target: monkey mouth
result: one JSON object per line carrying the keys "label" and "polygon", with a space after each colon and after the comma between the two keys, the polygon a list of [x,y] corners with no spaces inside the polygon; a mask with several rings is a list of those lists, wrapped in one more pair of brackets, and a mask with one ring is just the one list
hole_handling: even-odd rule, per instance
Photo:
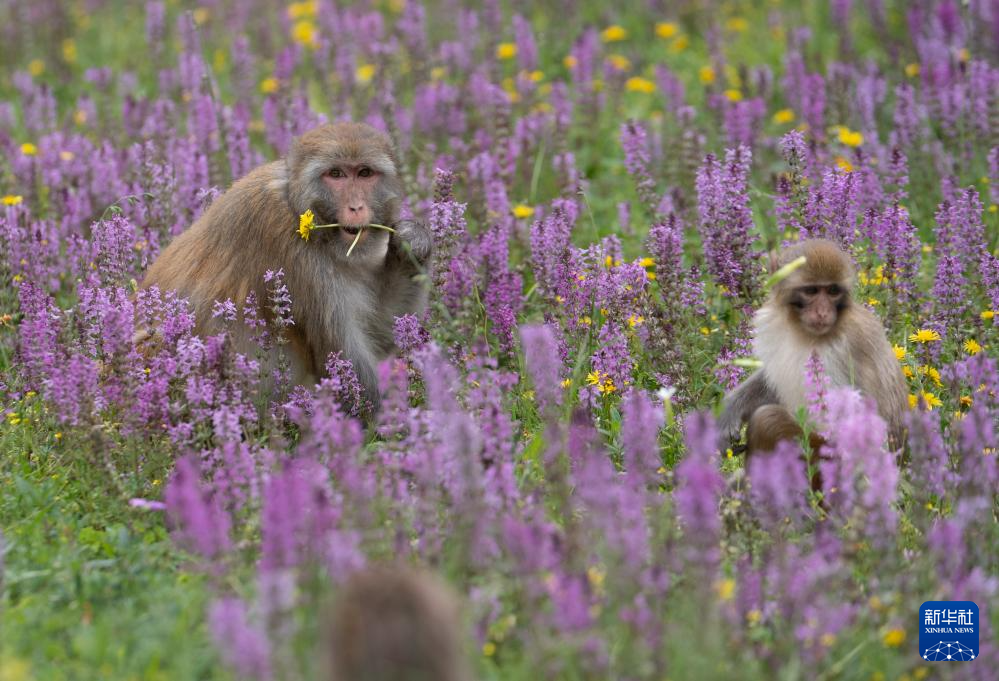
{"label": "monkey mouth", "polygon": [[355,236],[366,226],[362,225],[341,225],[341,229],[347,234],[351,236]]}

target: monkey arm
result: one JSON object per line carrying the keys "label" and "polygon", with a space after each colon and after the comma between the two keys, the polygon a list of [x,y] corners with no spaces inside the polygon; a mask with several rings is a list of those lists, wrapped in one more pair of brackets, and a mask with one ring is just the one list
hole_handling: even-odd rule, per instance
{"label": "monkey arm", "polygon": [[763,370],[759,370],[725,397],[722,407],[722,412],[718,420],[719,442],[720,447],[724,448],[738,438],[742,425],[747,422],[754,412],[763,405],[780,403],[778,396],[767,383]]}

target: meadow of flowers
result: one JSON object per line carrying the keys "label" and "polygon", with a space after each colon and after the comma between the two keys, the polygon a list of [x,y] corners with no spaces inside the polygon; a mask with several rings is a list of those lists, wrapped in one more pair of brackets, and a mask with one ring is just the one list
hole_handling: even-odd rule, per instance
{"label": "meadow of flowers", "polygon": [[[429,0],[129,2],[118,0],[17,0],[0,5],[0,407],[0,679],[315,679],[320,672],[324,607],[348,575],[372,563],[400,561],[432,568],[463,597],[470,656],[481,679],[999,679],[999,470],[997,466],[999,257],[999,3],[987,0],[623,3]],[[232,350],[226,334],[197,338],[186,302],[167,292],[134,292],[148,264],[235,179],[286,152],[294,136],[326,120],[361,119],[389,132],[400,149],[411,214],[428,222],[436,239],[430,308],[396,320],[397,357],[381,365],[382,409],[367,412],[349,362],[331,355],[328,378],[306,390]],[[751,315],[766,295],[768,250],[809,235],[835,239],[857,259],[859,300],[881,315],[910,385],[909,443],[898,455],[885,449],[885,424],[856,392],[830,387],[818,365],[807,376],[810,408],[799,416],[831,441],[820,493],[810,492],[797,444],[751,460],[716,447],[714,414],[722,396],[752,370]],[[930,665],[918,655],[918,608],[926,600],[974,600],[981,609],[981,656],[972,663]],[[282,342],[290,305],[282,271],[274,271],[267,300],[218,301],[216,315],[231,320],[242,305],[264,351]],[[154,324],[162,335],[153,351],[134,348],[134,331]]]}

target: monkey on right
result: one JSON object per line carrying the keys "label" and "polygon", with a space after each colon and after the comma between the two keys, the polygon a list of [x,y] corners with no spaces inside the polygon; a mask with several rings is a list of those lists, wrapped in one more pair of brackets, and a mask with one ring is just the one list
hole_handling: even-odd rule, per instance
{"label": "monkey on right", "polygon": [[[763,365],[725,398],[718,426],[723,447],[737,439],[743,423],[747,424],[748,452],[773,450],[779,441],[799,438],[803,432],[792,414],[806,404],[804,379],[806,364],[813,353],[817,353],[833,386],[853,386],[876,403],[880,416],[888,423],[890,447],[899,448],[904,437],[904,415],[908,401],[906,384],[902,370],[878,316],[853,299],[855,271],[850,257],[834,242],[823,239],[811,239],[790,246],[780,253],[778,265],[784,266],[804,256],[805,263],[775,285],[765,303],[754,316],[754,352]],[[810,444],[814,450],[823,442],[819,436],[812,436]]]}

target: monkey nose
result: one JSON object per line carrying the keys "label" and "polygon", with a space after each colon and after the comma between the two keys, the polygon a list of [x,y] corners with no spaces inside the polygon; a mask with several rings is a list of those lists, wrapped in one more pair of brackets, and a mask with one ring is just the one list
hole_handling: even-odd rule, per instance
{"label": "monkey nose", "polygon": [[362,204],[350,205],[348,207],[351,212],[353,212],[357,213],[362,211],[365,207],[363,203]]}

